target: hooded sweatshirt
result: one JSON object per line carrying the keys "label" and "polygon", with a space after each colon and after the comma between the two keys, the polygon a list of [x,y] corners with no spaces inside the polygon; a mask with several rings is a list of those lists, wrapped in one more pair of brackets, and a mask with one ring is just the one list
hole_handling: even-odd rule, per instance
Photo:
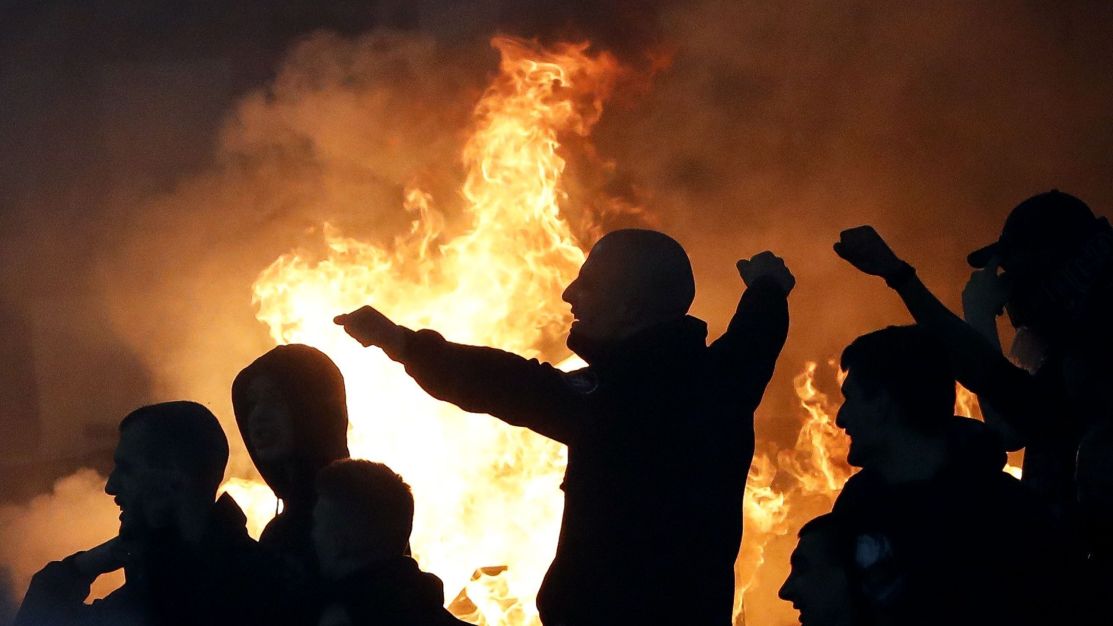
{"label": "hooded sweatshirt", "polygon": [[[292,344],[277,347],[261,356],[238,374],[232,385],[232,400],[238,427],[254,464],[267,484],[286,505],[286,510],[269,522],[259,540],[262,545],[299,561],[311,570],[316,569],[311,536],[313,505],[315,501],[314,483],[318,471],[333,461],[348,457],[347,436],[348,422],[344,378],[330,358],[322,352],[306,345]],[[284,463],[269,463],[260,459],[251,439],[247,421],[253,407],[249,391],[252,381],[265,376],[280,389],[291,415],[294,447],[291,458]]]}

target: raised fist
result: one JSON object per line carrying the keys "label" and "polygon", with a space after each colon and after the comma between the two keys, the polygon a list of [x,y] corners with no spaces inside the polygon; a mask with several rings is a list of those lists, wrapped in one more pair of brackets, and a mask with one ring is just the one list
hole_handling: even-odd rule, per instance
{"label": "raised fist", "polygon": [[872,226],[865,225],[842,231],[839,242],[834,245],[835,252],[859,270],[867,274],[888,278],[901,271],[904,266],[904,262],[898,258]]}
{"label": "raised fist", "polygon": [[375,346],[383,349],[389,355],[400,353],[405,339],[405,331],[380,312],[372,307],[366,305],[349,313],[336,316],[333,322],[343,327],[346,332],[365,347]]}
{"label": "raised fist", "polygon": [[787,295],[794,288],[795,278],[788,269],[783,259],[777,256],[770,251],[764,251],[748,259],[739,260],[736,265],[739,273],[747,287],[753,286],[759,279],[769,278],[775,281]]}

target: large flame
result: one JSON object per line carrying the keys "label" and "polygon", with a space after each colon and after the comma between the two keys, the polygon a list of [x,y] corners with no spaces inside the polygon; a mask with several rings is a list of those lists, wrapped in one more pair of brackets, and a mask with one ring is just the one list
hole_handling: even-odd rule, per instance
{"label": "large flame", "polygon": [[[429,397],[378,349],[363,349],[331,323],[332,316],[371,303],[403,326],[435,328],[454,341],[499,347],[528,357],[562,358],[565,354],[545,354],[546,347],[557,345],[571,318],[560,297],[563,288],[574,278],[586,255],[560,212],[564,161],[557,153],[561,133],[587,134],[599,117],[619,68],[609,54],[589,55],[586,45],[563,45],[547,50],[517,39],[497,38],[492,42],[501,54],[500,72],[474,109],[474,128],[464,148],[463,221],[455,235],[449,233],[431,195],[414,185],[405,190],[404,208],[415,216],[411,229],[388,249],[351,238],[326,225],[324,255],[298,251],[282,256],[262,273],[253,287],[260,320],[267,324],[276,343],[306,343],[329,353],[346,376],[352,425],[349,438],[352,455],[386,462],[411,484],[418,504],[411,547],[422,566],[440,575],[449,593],[467,590],[451,607],[476,624],[537,624],[534,596],[554,551],[563,503],[559,488],[567,455],[562,445],[488,417],[471,416]],[[228,485],[255,520],[268,520],[274,513],[274,496],[247,480]]]}

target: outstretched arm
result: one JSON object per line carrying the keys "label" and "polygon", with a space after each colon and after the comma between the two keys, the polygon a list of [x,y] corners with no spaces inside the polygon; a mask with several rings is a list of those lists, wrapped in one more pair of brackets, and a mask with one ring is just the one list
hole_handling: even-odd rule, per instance
{"label": "outstretched arm", "polygon": [[[837,254],[865,273],[882,277],[900,296],[916,322],[935,334],[950,353],[956,377],[965,386],[978,395],[981,401],[993,407],[1008,424],[1026,439],[1046,420],[1047,400],[1028,372],[1010,363],[996,346],[947,308],[918,278],[913,267],[896,256],[872,227],[863,226],[843,231],[835,248]],[[1020,447],[1024,442],[1012,441],[1011,448]],[[1000,433],[1007,439],[1009,433]]]}
{"label": "outstretched arm", "polygon": [[512,425],[525,427],[565,444],[575,436],[582,413],[579,409],[580,395],[570,386],[567,375],[550,365],[492,348],[451,343],[433,330],[413,331],[394,323],[372,307],[365,306],[349,314],[337,316],[335,322],[363,345],[380,347],[390,358],[403,364],[408,374],[428,393],[438,399],[449,402],[469,412],[490,414]]}
{"label": "outstretched arm", "polygon": [[751,413],[757,407],[772,376],[775,364],[786,339],[789,323],[787,297],[795,285],[795,280],[782,259],[767,251],[746,260],[740,260],[736,266],[747,287],[725,334],[712,344],[711,351],[727,382],[734,401]]}

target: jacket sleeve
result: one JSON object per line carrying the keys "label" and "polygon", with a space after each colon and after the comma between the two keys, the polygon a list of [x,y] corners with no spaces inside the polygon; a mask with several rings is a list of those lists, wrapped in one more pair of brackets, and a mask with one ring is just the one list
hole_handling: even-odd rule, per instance
{"label": "jacket sleeve", "polygon": [[963,385],[978,396],[980,401],[990,406],[1023,439],[1020,445],[1025,445],[1050,422],[1048,412],[1055,411],[1052,394],[1043,380],[1014,365],[982,335],[951,311],[913,274],[896,285],[896,289],[915,321],[937,337],[949,354],[956,378]]}
{"label": "jacket sleeve", "polygon": [[93,581],[86,576],[82,575],[71,558],[49,563],[33,577],[14,621],[14,626],[65,626],[91,624],[94,610],[84,603]]}
{"label": "jacket sleeve", "polygon": [[751,413],[756,409],[773,374],[776,361],[787,337],[789,321],[787,294],[774,280],[767,279],[758,281],[744,292],[725,334],[710,346],[714,365],[727,392],[733,397],[732,401],[740,410]]}
{"label": "jacket sleeve", "polygon": [[451,403],[468,412],[489,414],[511,425],[523,427],[565,444],[575,437],[582,419],[582,395],[571,387],[566,374],[551,365],[492,348],[451,343],[433,330],[408,331],[403,353],[390,356],[404,365],[407,373],[431,396]]}

